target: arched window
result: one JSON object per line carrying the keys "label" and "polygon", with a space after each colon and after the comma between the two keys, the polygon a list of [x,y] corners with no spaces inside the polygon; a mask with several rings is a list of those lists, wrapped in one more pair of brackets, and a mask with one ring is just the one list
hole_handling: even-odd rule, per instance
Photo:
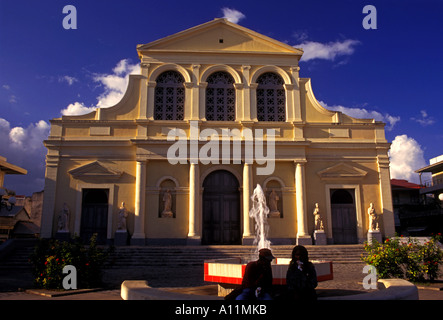
{"label": "arched window", "polygon": [[229,73],[220,71],[212,74],[207,78],[208,85],[206,89],[206,120],[211,121],[235,121],[235,96],[234,79]]}
{"label": "arched window", "polygon": [[179,72],[173,71],[167,71],[162,73],[157,77],[156,82],[154,104],[154,120],[184,120],[184,105],[185,97],[184,78]]}
{"label": "arched window", "polygon": [[257,97],[257,119],[260,121],[286,121],[285,107],[286,101],[285,96],[284,81],[279,75],[271,72],[268,72],[261,75],[257,80],[258,86],[256,91]]}

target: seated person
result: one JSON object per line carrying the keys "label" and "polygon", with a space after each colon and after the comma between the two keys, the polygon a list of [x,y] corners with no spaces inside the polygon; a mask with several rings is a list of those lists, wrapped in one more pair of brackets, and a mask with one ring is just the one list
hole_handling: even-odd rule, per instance
{"label": "seated person", "polygon": [[288,268],[286,277],[286,281],[288,292],[288,298],[298,300],[316,300],[317,297],[315,289],[317,286],[317,277],[315,267],[309,260],[307,250],[304,246],[298,245],[292,250],[292,259]]}
{"label": "seated person", "polygon": [[236,298],[236,300],[272,300],[270,293],[272,288],[272,273],[271,262],[274,258],[270,249],[259,249],[259,259],[256,261],[249,262],[246,267],[241,287],[242,291]]}

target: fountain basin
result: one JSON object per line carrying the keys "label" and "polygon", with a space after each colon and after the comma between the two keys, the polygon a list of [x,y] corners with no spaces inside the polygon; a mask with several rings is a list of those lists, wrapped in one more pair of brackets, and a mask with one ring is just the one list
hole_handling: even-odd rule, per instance
{"label": "fountain basin", "polygon": [[[220,259],[204,260],[204,281],[222,284],[232,284],[241,285],[246,266],[246,263],[240,258],[228,258],[224,259]],[[285,258],[276,258],[272,264],[271,264],[273,276],[273,285],[286,285],[286,273],[291,259]],[[315,267],[318,281],[325,281],[333,279],[333,269],[331,261],[327,261],[311,260]]]}

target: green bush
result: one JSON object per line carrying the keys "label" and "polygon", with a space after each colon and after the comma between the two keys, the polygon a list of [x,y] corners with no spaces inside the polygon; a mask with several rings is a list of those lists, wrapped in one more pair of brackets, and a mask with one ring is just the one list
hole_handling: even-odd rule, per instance
{"label": "green bush", "polygon": [[438,272],[443,256],[443,250],[437,245],[441,239],[441,233],[433,235],[429,241],[423,244],[420,244],[412,238],[408,238],[406,242],[402,237],[395,237],[387,240],[382,244],[374,240],[371,244],[365,242],[364,248],[366,252],[361,259],[368,264],[374,266],[377,270],[378,278],[403,278],[412,281],[423,281],[427,279],[433,281],[439,276]]}
{"label": "green bush", "polygon": [[63,274],[63,268],[67,265],[73,265],[77,271],[77,288],[91,288],[101,286],[102,268],[107,259],[109,252],[97,247],[96,242],[96,233],[91,238],[88,246],[84,246],[79,237],[75,237],[70,241],[60,241],[52,239],[41,239],[35,248],[30,260],[33,267],[34,283],[36,287],[48,289],[63,289],[62,281],[66,274]]}

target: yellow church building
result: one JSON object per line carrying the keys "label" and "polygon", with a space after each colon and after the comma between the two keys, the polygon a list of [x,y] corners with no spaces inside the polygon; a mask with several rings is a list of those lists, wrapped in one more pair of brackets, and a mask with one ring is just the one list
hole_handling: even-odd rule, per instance
{"label": "yellow church building", "polygon": [[275,244],[312,244],[315,227],[314,210],[318,207],[328,244],[344,244],[361,243],[367,239],[369,224],[368,208],[372,202],[378,218],[380,232],[385,237],[394,235],[394,223],[390,181],[388,152],[390,145],[385,138],[384,123],[370,119],[358,119],[322,108],[313,93],[310,79],[299,77],[299,62],[303,51],[223,19],[214,20],[147,44],[136,46],[141,62],[141,75],[130,75],[127,91],[121,101],[114,106],[79,116],[65,116],[50,120],[51,130],[45,145],[47,149],[45,186],[41,236],[47,238],[62,234],[77,235],[87,240],[94,232],[101,243],[111,243],[124,235],[135,245],[182,244],[251,244],[254,237],[254,220],[249,216],[252,192],[259,183],[265,193],[270,211],[268,218],[270,241]]}

